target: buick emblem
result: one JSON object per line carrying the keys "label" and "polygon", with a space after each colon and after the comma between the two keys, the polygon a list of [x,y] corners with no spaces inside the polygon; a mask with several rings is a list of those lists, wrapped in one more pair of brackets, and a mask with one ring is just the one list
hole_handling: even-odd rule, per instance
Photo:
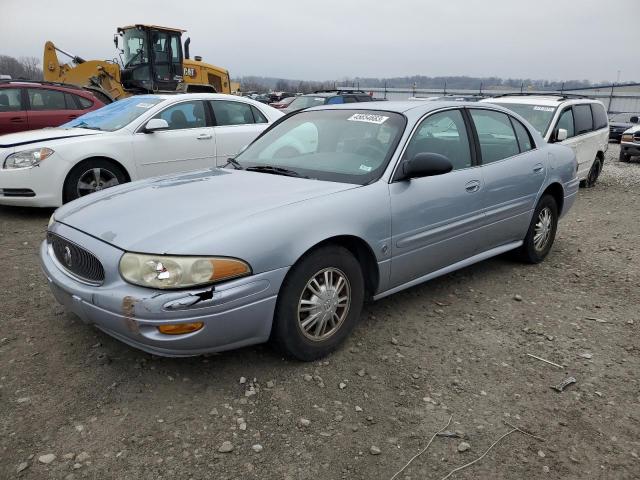
{"label": "buick emblem", "polygon": [[70,249],[68,245],[64,247],[64,253],[63,257],[64,261],[68,268],[72,266],[72,254]]}

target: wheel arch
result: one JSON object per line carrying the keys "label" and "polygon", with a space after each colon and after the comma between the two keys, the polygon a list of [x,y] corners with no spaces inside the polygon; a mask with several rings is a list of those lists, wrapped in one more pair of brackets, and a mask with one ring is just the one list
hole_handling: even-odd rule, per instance
{"label": "wheel arch", "polygon": [[75,163],[68,168],[66,172],[61,186],[62,194],[62,198],[64,198],[64,190],[66,182],[69,176],[73,170],[85,163],[89,161],[96,160],[103,160],[113,164],[121,169],[125,175],[127,183],[128,182],[132,181],[132,177],[131,173],[123,163],[110,157],[101,155],[96,155],[92,156],[89,156]]}
{"label": "wheel arch", "polygon": [[564,190],[561,184],[557,182],[554,182],[547,186],[542,195],[549,194],[554,198],[558,207],[558,216],[562,215],[564,203]]}
{"label": "wheel arch", "polygon": [[338,235],[327,238],[317,243],[309,248],[301,255],[297,258],[296,263],[310,253],[320,248],[331,245],[342,246],[352,253],[360,265],[362,270],[365,286],[365,292],[366,298],[372,297],[377,291],[380,281],[380,273],[376,257],[370,245],[360,237],[353,235],[346,234],[344,235]]}

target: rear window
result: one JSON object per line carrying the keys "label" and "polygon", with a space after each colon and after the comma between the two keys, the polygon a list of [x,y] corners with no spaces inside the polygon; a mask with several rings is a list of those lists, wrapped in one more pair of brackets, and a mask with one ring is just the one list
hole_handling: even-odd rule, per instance
{"label": "rear window", "polygon": [[591,106],[594,124],[594,129],[601,129],[607,127],[608,123],[607,115],[604,108],[601,104],[597,103],[593,103]]}
{"label": "rear window", "polygon": [[589,104],[582,104],[573,106],[576,135],[580,135],[589,132],[593,130],[593,119],[590,106]]}

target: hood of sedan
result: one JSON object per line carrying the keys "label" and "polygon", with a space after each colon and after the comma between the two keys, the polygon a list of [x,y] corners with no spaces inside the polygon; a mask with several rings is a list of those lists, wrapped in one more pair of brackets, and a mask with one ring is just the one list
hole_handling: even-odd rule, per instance
{"label": "hood of sedan", "polygon": [[102,131],[77,128],[47,128],[43,129],[7,134],[0,136],[0,148],[8,148],[24,146],[37,143],[62,139],[66,138],[93,135],[103,133]]}
{"label": "hood of sedan", "polygon": [[159,254],[175,252],[182,245],[192,239],[247,220],[251,216],[264,214],[270,210],[280,208],[290,204],[358,187],[359,185],[322,181],[238,170],[212,169],[162,177],[122,185],[83,197],[62,207],[55,212],[56,220],[127,251]]}

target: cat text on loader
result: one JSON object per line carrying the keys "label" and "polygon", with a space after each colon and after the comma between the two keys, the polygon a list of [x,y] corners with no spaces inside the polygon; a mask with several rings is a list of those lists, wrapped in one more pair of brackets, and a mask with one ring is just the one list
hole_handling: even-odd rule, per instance
{"label": "cat text on loader", "polygon": [[[137,24],[118,28],[114,41],[116,48],[121,48],[121,64],[115,60],[87,60],[61,50],[48,40],[45,45],[43,62],[44,80],[78,85],[105,96],[111,101],[137,94],[157,92],[208,92],[231,93],[229,72],[225,69],[202,62],[201,57],[189,58],[189,37],[184,41],[184,54],[181,39],[183,30],[150,25]],[[58,59],[57,51],[72,59],[69,63],[61,64]]]}

